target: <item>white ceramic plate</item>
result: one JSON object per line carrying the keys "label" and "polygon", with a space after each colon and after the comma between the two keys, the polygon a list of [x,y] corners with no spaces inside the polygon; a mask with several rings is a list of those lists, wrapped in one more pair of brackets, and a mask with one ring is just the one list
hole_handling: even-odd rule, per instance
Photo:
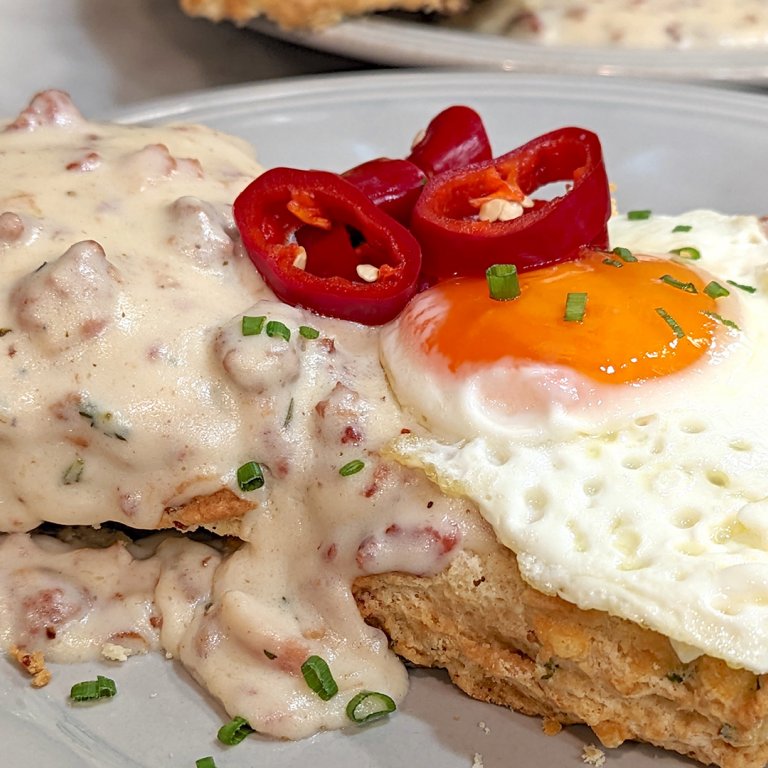
{"label": "white ceramic plate", "polygon": [[[541,132],[566,124],[579,124],[600,132],[621,206],[676,212],[705,205],[731,212],[766,212],[768,201],[761,165],[768,155],[768,97],[699,88],[600,79],[586,80],[532,76],[384,73],[298,80],[208,92],[151,103],[117,116],[125,122],[196,121],[236,133],[257,144],[263,163],[342,169],[374,156],[406,154],[412,136],[435,112],[452,103],[470,103],[484,115],[497,153],[504,151]],[[478,754],[487,768],[524,764],[532,768],[579,768],[583,747],[596,741],[586,728],[570,728],[554,738],[542,735],[540,721],[465,698],[438,673],[418,671],[403,709],[388,721],[365,729],[322,734],[300,743],[278,743],[255,737],[232,749],[219,746],[214,736],[225,715],[217,704],[204,695],[177,664],[156,656],[130,659],[125,665],[91,664],[84,667],[56,667],[50,686],[36,692],[10,662],[0,670],[1,764],[42,768],[193,768],[198,757],[214,755],[218,767],[319,768],[401,768],[417,762],[424,768],[470,768]],[[646,746],[628,744],[609,754],[609,764],[625,768],[684,768],[688,761]],[[115,699],[81,709],[67,705],[67,693],[73,682],[105,673],[116,680],[120,693]]]}
{"label": "white ceramic plate", "polygon": [[644,50],[602,46],[591,48],[584,47],[546,46],[496,35],[478,33],[470,30],[455,30],[421,22],[415,15],[413,20],[383,16],[372,16],[345,22],[319,31],[288,32],[269,22],[259,19],[251,22],[249,26],[263,33],[309,47],[376,63],[399,66],[457,66],[514,72],[622,76],[684,81],[711,81],[762,84],[768,83],[768,49]]}

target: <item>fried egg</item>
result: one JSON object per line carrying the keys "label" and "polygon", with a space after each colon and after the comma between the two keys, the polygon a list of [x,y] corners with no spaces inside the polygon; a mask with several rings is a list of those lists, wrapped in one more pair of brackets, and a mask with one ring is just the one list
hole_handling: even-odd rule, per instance
{"label": "fried egg", "polygon": [[[520,275],[520,296],[508,302],[490,299],[486,280],[462,279],[444,282],[420,294],[382,334],[381,357],[397,399],[425,428],[424,434],[406,434],[393,441],[391,452],[401,463],[422,469],[448,493],[473,499],[501,542],[516,553],[523,578],[540,591],[558,595],[584,609],[598,609],[639,623],[669,636],[684,662],[704,652],[757,673],[768,672],[768,279],[768,240],[759,219],[695,211],[679,217],[613,218],[610,241],[619,249]],[[583,316],[565,318],[569,293],[583,295]]]}

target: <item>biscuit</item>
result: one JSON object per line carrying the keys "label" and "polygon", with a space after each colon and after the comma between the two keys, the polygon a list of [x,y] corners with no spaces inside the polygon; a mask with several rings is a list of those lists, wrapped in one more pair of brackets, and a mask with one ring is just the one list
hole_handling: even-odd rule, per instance
{"label": "biscuit", "polygon": [[628,740],[647,742],[723,768],[762,768],[768,760],[768,688],[761,677],[747,671],[729,668],[724,662],[704,655],[687,664],[680,661],[666,637],[628,621],[594,610],[585,611],[559,598],[536,591],[521,580],[514,553],[500,545],[489,554],[459,553],[446,570],[429,578],[395,572],[358,578],[353,591],[365,620],[387,632],[396,653],[419,666],[446,668],[454,683],[475,699],[503,705],[528,715],[542,716],[546,722],[564,724],[584,723],[590,726],[605,747],[616,747]]}

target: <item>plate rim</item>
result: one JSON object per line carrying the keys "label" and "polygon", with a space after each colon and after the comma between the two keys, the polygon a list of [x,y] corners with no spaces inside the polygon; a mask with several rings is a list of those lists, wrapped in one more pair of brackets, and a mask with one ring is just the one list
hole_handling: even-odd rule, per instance
{"label": "plate rim", "polygon": [[142,101],[110,110],[94,118],[129,124],[149,122],[188,120],[190,115],[200,115],[224,109],[247,112],[255,108],[272,109],[279,102],[290,103],[312,97],[320,99],[332,96],[349,101],[354,91],[367,96],[374,92],[378,94],[452,86],[462,88],[497,90],[503,89],[509,93],[529,93],[538,97],[562,98],[562,88],[568,85],[571,98],[591,100],[597,95],[614,105],[629,101],[635,105],[639,99],[658,100],[680,112],[685,108],[695,112],[710,113],[712,109],[737,113],[741,120],[768,121],[768,99],[763,92],[697,82],[680,82],[649,79],[554,73],[519,73],[513,78],[502,72],[484,72],[463,68],[417,68],[405,70],[377,70],[308,75],[196,90]]}

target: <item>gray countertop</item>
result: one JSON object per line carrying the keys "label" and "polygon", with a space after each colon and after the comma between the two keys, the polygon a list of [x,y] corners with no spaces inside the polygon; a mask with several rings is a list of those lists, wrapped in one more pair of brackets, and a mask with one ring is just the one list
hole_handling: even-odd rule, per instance
{"label": "gray countertop", "polygon": [[10,117],[23,108],[33,93],[51,86],[69,91],[82,111],[92,118],[149,99],[214,87],[283,77],[361,69],[370,65],[301,48],[228,23],[215,24],[207,20],[187,18],[180,10],[176,0],[0,0],[0,71],[3,82],[0,92],[0,117]]}

